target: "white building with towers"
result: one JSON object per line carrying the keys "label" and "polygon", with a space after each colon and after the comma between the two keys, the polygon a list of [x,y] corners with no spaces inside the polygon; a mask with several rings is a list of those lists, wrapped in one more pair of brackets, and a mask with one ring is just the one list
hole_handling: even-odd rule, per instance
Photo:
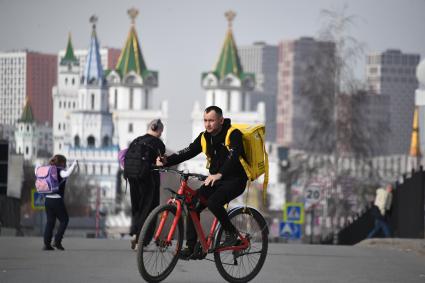
{"label": "white building with towers", "polygon": [[[168,115],[168,105],[167,101],[163,101],[159,109],[153,109],[153,89],[158,86],[158,72],[149,70],[144,60],[135,27],[135,21],[138,11],[133,8],[128,11],[132,22],[128,36],[124,47],[121,52],[118,62],[114,70],[109,71],[106,77],[109,88],[109,106],[113,115],[116,134],[120,148],[124,148],[128,146],[133,139],[146,132],[147,125],[152,119],[159,118],[166,122]],[[165,129],[162,136],[165,143],[166,135]]]}
{"label": "white building with towers", "polygon": [[[112,70],[104,70],[101,59],[100,46],[96,32],[97,16],[91,16],[92,30],[89,49],[83,66],[80,65],[80,60],[75,56],[70,37],[65,54],[60,60],[58,71],[58,83],[52,90],[54,110],[53,120],[54,154],[64,154],[68,160],[78,159],[81,173],[86,176],[90,183],[100,190],[100,210],[109,213],[115,213],[117,206],[117,197],[121,192],[121,185],[120,170],[118,162],[118,151],[127,147],[132,140],[138,136],[145,134],[147,125],[151,120],[160,118],[166,122],[167,116],[167,103],[163,102],[159,110],[153,109],[153,90],[158,84],[158,73],[148,70],[143,58],[135,27],[135,19],[138,13],[135,8],[128,10],[132,23],[127,40],[116,65]],[[93,198],[99,198],[98,192],[92,192]]]}

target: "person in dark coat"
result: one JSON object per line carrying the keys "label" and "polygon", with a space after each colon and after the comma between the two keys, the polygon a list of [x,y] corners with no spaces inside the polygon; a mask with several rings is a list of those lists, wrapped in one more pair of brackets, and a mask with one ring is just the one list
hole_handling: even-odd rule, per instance
{"label": "person in dark coat", "polygon": [[[153,170],[148,177],[142,178],[129,178],[131,203],[131,209],[132,217],[130,231],[130,235],[132,236],[131,245],[131,249],[136,250],[137,248],[137,244],[140,231],[148,215],[155,207],[159,205],[159,200],[160,196],[159,192],[160,184],[160,179],[159,172]],[[147,132],[144,136],[139,137],[142,141],[151,147],[150,154],[152,155],[150,159],[154,162],[156,158],[165,154],[165,146],[163,142],[160,138],[163,132],[164,126],[160,119],[155,119],[148,123]]]}

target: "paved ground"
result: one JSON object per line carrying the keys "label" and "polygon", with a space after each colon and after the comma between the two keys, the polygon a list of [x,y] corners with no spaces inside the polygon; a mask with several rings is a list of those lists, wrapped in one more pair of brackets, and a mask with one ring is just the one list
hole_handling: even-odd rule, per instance
{"label": "paved ground", "polygon": [[414,253],[418,255],[425,256],[425,239],[405,239],[390,238],[386,239],[369,239],[361,242],[356,246],[363,247],[374,247],[384,249],[400,251],[401,252]]}
{"label": "paved ground", "polygon": [[[425,283],[425,269],[424,240],[407,240],[391,239],[389,240],[368,240],[356,246],[336,246],[285,244],[270,244],[267,260],[261,272],[252,282],[270,283],[279,282],[292,282],[296,283],[315,282],[420,282]],[[41,283],[93,282],[97,283],[116,282],[143,282],[136,265],[136,254],[129,249],[129,242],[125,240],[119,240],[68,238],[64,239],[64,245],[67,251],[41,251],[42,239],[33,237],[0,237],[0,283],[18,283],[22,282]],[[204,261],[179,261],[174,271],[164,282],[197,282],[201,283],[214,282],[224,282],[217,271],[214,262]]]}

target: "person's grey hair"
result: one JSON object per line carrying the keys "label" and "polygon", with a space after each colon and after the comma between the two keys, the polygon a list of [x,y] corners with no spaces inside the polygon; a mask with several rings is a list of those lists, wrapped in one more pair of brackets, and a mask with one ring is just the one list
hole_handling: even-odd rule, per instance
{"label": "person's grey hair", "polygon": [[155,119],[151,121],[148,125],[147,129],[150,130],[151,130],[156,132],[161,131],[164,129],[164,126],[161,120],[159,119]]}

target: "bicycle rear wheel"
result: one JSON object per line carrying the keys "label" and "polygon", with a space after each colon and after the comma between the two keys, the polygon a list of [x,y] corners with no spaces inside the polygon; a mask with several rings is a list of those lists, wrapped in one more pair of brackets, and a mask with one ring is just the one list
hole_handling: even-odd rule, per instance
{"label": "bicycle rear wheel", "polygon": [[[137,253],[137,260],[139,272],[144,279],[149,282],[159,282],[165,279],[173,270],[178,260],[178,256],[182,246],[183,238],[183,223],[181,218],[177,225],[173,236],[171,242],[167,242],[167,237],[175,217],[177,209],[174,205],[165,204],[156,208],[150,213],[143,226],[140,232]],[[157,232],[162,218],[164,220],[164,224],[157,240],[153,238]]]}
{"label": "bicycle rear wheel", "polygon": [[[214,252],[214,257],[216,266],[221,276],[229,282],[247,282],[253,279],[260,271],[266,259],[268,247],[268,228],[265,220],[261,214],[256,210],[251,208],[245,208],[241,207],[229,212],[229,218],[233,224],[243,236],[249,239],[249,246],[245,250],[237,251],[227,250],[229,251]],[[217,247],[224,238],[223,228],[221,227],[217,233],[215,246]]]}

